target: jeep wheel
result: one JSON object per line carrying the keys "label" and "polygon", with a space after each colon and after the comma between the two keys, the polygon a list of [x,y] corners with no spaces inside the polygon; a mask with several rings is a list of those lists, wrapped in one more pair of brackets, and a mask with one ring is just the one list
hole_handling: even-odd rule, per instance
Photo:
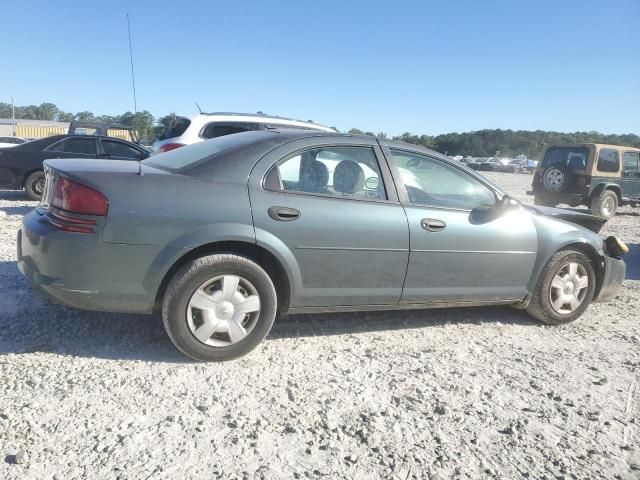
{"label": "jeep wheel", "polygon": [[618,198],[616,193],[610,190],[604,190],[601,194],[593,198],[591,202],[590,209],[593,215],[599,216],[608,220],[615,216],[618,206]]}
{"label": "jeep wheel", "polygon": [[571,171],[565,167],[561,166],[551,166],[544,171],[542,175],[542,182],[545,189],[546,190],[553,193],[559,193],[567,190],[570,186],[573,180]]}

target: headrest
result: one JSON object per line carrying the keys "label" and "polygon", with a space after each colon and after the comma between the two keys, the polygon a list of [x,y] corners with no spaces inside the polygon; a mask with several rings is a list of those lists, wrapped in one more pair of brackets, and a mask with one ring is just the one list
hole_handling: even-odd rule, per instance
{"label": "headrest", "polygon": [[348,160],[342,160],[336,167],[334,171],[333,178],[334,189],[339,192],[347,194],[352,194],[362,189],[365,181],[365,176],[361,167],[355,162]]}

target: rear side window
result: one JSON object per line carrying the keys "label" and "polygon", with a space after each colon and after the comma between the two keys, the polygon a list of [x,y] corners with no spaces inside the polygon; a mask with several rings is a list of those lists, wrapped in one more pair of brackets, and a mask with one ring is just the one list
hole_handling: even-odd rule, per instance
{"label": "rear side window", "polygon": [[614,149],[610,149],[604,148],[599,151],[597,165],[597,169],[602,172],[617,172],[620,167],[620,163],[619,152]]}
{"label": "rear side window", "polygon": [[625,152],[623,156],[624,166],[624,170],[639,170],[640,158],[640,152]]}
{"label": "rear side window", "polygon": [[62,151],[65,153],[77,154],[92,155],[97,155],[96,144],[96,140],[92,138],[68,138],[62,142]]}
{"label": "rear side window", "polygon": [[115,141],[107,140],[102,140],[102,144],[104,153],[113,157],[129,159],[136,159],[140,157],[140,153],[135,149],[123,143]]}
{"label": "rear side window", "polygon": [[256,128],[257,124],[243,123],[225,124],[217,123],[210,123],[204,126],[200,135],[202,138],[209,139],[257,129]]}
{"label": "rear side window", "polygon": [[167,139],[177,137],[182,135],[186,131],[189,126],[191,122],[189,119],[182,117],[177,117],[172,125],[166,129],[161,139]]}
{"label": "rear side window", "polygon": [[586,168],[589,155],[589,148],[585,147],[550,147],[546,152],[541,167],[546,168],[552,166],[564,166],[574,171],[585,170]]}
{"label": "rear side window", "polygon": [[374,150],[370,147],[347,147],[338,146],[317,148],[292,155],[278,162],[266,176],[264,184],[265,188],[271,190],[318,194],[345,198],[365,200],[383,200],[387,198],[376,156]]}

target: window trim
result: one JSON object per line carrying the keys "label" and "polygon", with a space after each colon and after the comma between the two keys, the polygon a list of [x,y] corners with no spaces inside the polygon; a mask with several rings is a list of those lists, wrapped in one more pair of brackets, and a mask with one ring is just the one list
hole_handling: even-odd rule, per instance
{"label": "window trim", "polygon": [[[622,171],[640,171],[640,151],[623,151],[622,154]],[[632,154],[636,155],[636,169],[634,170],[627,170],[625,167],[624,160],[624,156],[627,154]]]}
{"label": "window trim", "polygon": [[[211,125],[232,127],[234,126],[241,125],[252,126],[252,128],[249,128],[245,131],[251,131],[260,130],[259,123],[243,121],[230,122],[228,121],[212,121],[204,124],[201,128],[198,134],[198,137],[204,140],[209,140],[216,137],[204,137],[203,134],[204,130]],[[241,131],[236,133],[242,133]]]}
{"label": "window trim", "polygon": [[421,156],[433,161],[441,163],[453,168],[470,177],[486,187],[490,191],[494,194],[497,203],[502,198],[503,193],[497,190],[491,185],[475,174],[470,172],[451,162],[422,152],[418,152],[407,149],[385,146],[382,152],[389,155],[387,160],[391,169],[398,191],[400,202],[403,206],[414,208],[432,209],[455,212],[463,212],[467,213],[473,211],[473,209],[416,203],[411,202],[397,166],[393,160],[393,152],[395,151],[417,156]]}
{"label": "window trim", "polygon": [[[279,194],[292,195],[308,196],[326,199],[354,201],[381,204],[400,204],[395,185],[385,157],[379,145],[375,144],[355,144],[329,143],[327,144],[317,144],[307,146],[290,151],[273,163],[267,168],[260,181],[260,185],[263,191]],[[348,147],[372,149],[379,168],[380,176],[385,189],[386,199],[378,199],[356,198],[324,194],[320,193],[285,190],[275,190],[265,187],[266,179],[274,168],[282,162],[310,150],[337,148],[346,148]],[[279,177],[281,186],[283,180]]]}

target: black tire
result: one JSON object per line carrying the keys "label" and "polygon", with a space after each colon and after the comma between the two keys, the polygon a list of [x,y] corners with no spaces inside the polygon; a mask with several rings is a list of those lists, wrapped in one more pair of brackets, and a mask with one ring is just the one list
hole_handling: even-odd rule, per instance
{"label": "black tire", "polygon": [[542,183],[545,190],[552,193],[560,193],[566,191],[572,186],[574,179],[573,172],[563,165],[555,165],[547,168],[542,174]]}
{"label": "black tire", "polygon": [[[586,255],[576,250],[567,249],[559,251],[554,254],[541,273],[529,304],[526,310],[533,317],[545,323],[553,325],[561,325],[571,322],[581,316],[588,307],[594,295],[596,282],[596,276],[590,261]],[[555,276],[570,262],[582,265],[588,277],[588,285],[583,299],[578,307],[569,313],[560,313],[553,308],[552,301],[551,284]]]}
{"label": "black tire", "polygon": [[[274,285],[267,273],[257,264],[248,258],[234,254],[215,254],[198,258],[188,263],[177,272],[170,281],[163,299],[162,314],[165,330],[174,344],[180,351],[194,360],[203,361],[226,361],[245,355],[256,347],[268,334],[273,324],[277,310],[277,297]],[[209,280],[224,275],[233,275],[248,280],[256,290],[260,300],[260,308],[253,328],[240,342],[225,346],[210,346],[197,339],[190,329],[187,317],[187,309],[193,293],[201,286]]]}
{"label": "black tire", "polygon": [[599,216],[608,220],[615,216],[618,206],[618,197],[616,193],[611,190],[604,190],[600,195],[593,197],[590,205],[590,209],[593,215]]}
{"label": "black tire", "polygon": [[555,207],[557,204],[555,202],[538,197],[534,197],[534,205],[536,205],[548,207]]}
{"label": "black tire", "polygon": [[34,200],[40,200],[43,192],[45,179],[45,175],[43,171],[37,171],[32,173],[27,177],[25,181],[24,186],[25,191],[30,198]]}

